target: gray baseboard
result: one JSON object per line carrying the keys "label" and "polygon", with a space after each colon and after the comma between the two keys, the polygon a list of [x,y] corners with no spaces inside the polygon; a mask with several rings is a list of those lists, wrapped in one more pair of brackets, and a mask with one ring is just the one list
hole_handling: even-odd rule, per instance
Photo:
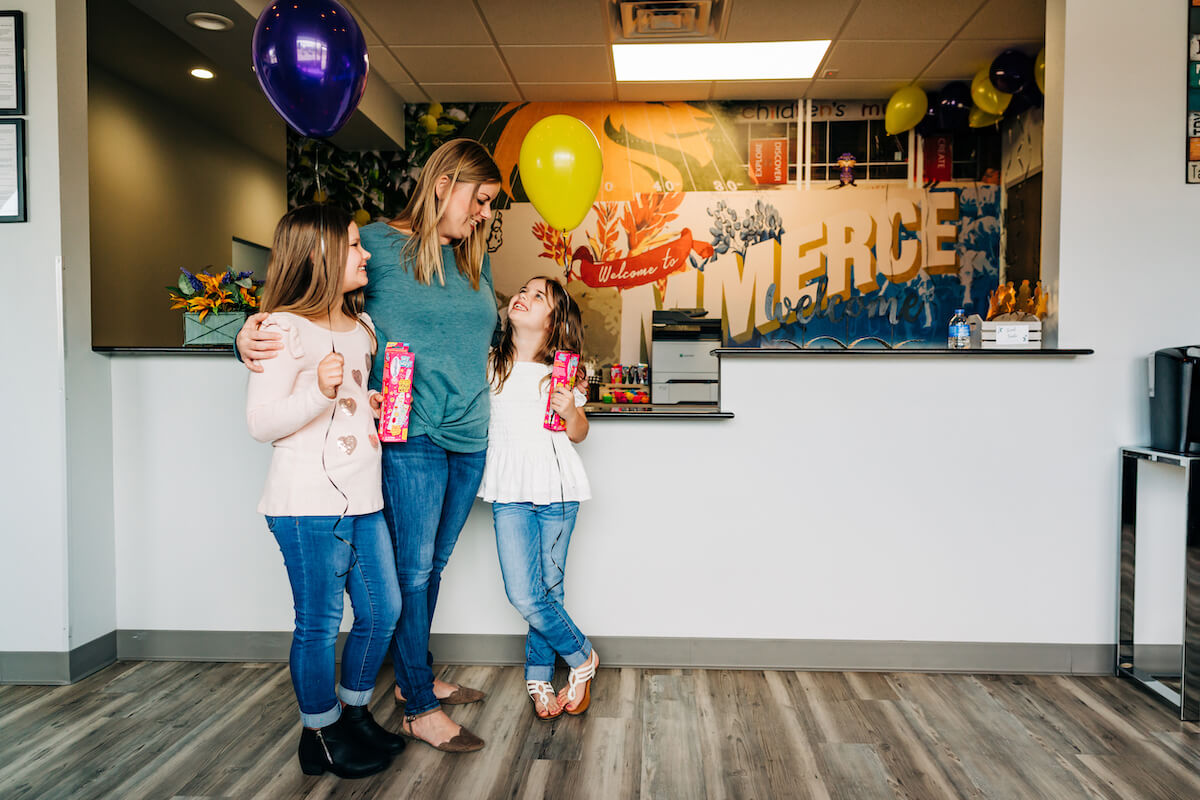
{"label": "gray baseboard", "polygon": [[[593,637],[593,641],[606,666],[623,667],[1010,673],[1113,674],[1115,644],[1084,644],[951,642],[640,637]],[[81,679],[117,660],[242,661],[287,661],[292,633],[285,631],[244,632],[223,631],[116,630],[69,652],[0,652],[0,683],[67,684]],[[524,656],[523,635],[432,634],[431,647],[439,663],[501,665],[521,664]],[[1179,650],[1176,646],[1138,646],[1138,665],[1156,671],[1177,667]]]}
{"label": "gray baseboard", "polygon": [[[669,668],[777,669],[1015,673],[1112,674],[1115,661],[1115,644],[1088,644],[943,642],[642,637],[593,637],[593,641],[606,666]],[[117,651],[121,660],[287,661],[291,632],[247,632],[118,630]],[[525,638],[520,635],[432,634],[431,647],[439,663],[508,665],[523,663]]]}
{"label": "gray baseboard", "polygon": [[115,662],[118,657],[118,635],[115,630],[69,651],[59,652],[0,652],[0,683],[13,684],[32,684],[65,685],[82,679]]}

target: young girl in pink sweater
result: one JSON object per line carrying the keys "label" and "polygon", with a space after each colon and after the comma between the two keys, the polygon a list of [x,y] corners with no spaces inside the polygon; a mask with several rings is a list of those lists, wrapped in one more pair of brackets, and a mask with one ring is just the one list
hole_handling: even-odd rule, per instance
{"label": "young girl in pink sweater", "polygon": [[[280,357],[263,361],[263,372],[250,374],[246,418],[253,437],[273,444],[273,455],[259,507],[282,552],[293,594],[296,624],[288,663],[303,722],[298,755],[305,774],[329,772],[349,779],[381,772],[404,747],[404,740],[377,725],[367,707],[402,604],[390,538],[382,514],[380,445],[373,421],[380,397],[367,394],[368,378],[377,344],[371,319],[361,311],[369,253],[362,248],[357,228],[348,214],[328,206],[309,205],[293,209],[276,227],[263,298],[263,311],[271,312],[265,324],[283,335]],[[343,650],[340,681],[335,682],[335,645],[342,616],[344,591],[350,594],[355,619]]]}

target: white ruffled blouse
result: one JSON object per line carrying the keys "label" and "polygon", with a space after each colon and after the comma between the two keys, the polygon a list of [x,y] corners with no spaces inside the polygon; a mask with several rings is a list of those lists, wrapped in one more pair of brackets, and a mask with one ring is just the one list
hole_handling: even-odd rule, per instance
{"label": "white ruffled blouse", "polygon": [[[478,495],[487,502],[525,502],[541,505],[590,499],[590,486],[582,463],[565,431],[553,432],[543,427],[549,395],[550,366],[531,362],[515,362],[510,375],[499,393],[492,387],[490,401],[490,418],[484,475]],[[576,389],[575,406],[584,406],[587,397]]]}

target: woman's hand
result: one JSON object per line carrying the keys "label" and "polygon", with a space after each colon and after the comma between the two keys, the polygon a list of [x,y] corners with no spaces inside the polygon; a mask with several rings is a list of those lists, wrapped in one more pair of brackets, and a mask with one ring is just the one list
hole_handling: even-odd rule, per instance
{"label": "woman's hand", "polygon": [[344,357],[338,353],[330,353],[323,358],[319,364],[317,370],[318,387],[325,396],[331,399],[336,397],[337,389],[343,381],[343,373]]}
{"label": "woman's hand", "polygon": [[578,414],[578,410],[575,404],[574,391],[563,386],[559,386],[554,392],[550,400],[551,407],[558,413],[565,423],[569,424],[574,417]]}
{"label": "woman's hand", "polygon": [[262,325],[268,315],[261,312],[248,317],[236,337],[235,346],[245,365],[250,371],[263,372],[263,367],[258,361],[276,357],[279,350],[283,349],[282,334],[277,331],[262,331]]}
{"label": "woman's hand", "polygon": [[372,413],[375,419],[379,419],[380,417],[382,404],[384,396],[381,392],[374,392],[369,395],[369,402]]}

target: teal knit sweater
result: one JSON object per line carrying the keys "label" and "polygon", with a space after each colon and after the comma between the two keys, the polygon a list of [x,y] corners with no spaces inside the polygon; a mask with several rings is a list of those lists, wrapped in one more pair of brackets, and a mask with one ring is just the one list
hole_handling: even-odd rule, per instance
{"label": "teal knit sweater", "polygon": [[413,405],[410,416],[409,437],[424,435],[447,451],[467,453],[485,450],[489,420],[489,390],[486,377],[487,355],[499,320],[488,256],[484,257],[479,290],[473,290],[468,279],[459,272],[452,246],[442,246],[445,286],[439,285],[435,276],[429,285],[422,285],[413,276],[411,258],[401,264],[401,251],[409,237],[384,223],[373,223],[360,228],[362,245],[372,255],[367,267],[369,281],[365,289],[365,309],[376,326],[380,342],[370,377],[370,387],[379,390],[386,342],[405,342],[415,355]]}

